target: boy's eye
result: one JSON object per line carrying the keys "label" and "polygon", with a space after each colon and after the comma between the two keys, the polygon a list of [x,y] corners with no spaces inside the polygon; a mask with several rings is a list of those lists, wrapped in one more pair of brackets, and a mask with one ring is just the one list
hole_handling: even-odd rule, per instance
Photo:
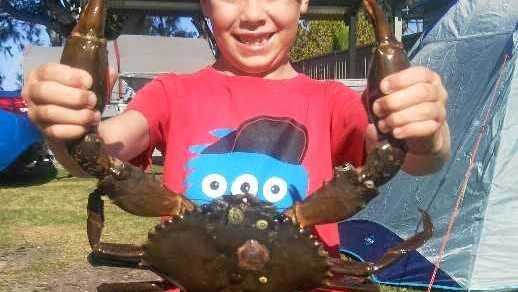
{"label": "boy's eye", "polygon": [[220,196],[224,195],[227,189],[227,183],[226,178],[219,174],[214,173],[216,174],[210,174],[204,177],[202,181],[202,189],[203,193],[209,197],[214,198],[220,197]]}
{"label": "boy's eye", "polygon": [[232,185],[231,192],[233,194],[251,194],[256,195],[258,191],[258,181],[256,177],[250,174],[245,174],[238,176],[234,181]]}
{"label": "boy's eye", "polygon": [[286,195],[288,191],[287,183],[284,179],[277,177],[270,177],[265,183],[263,187],[263,193],[267,201],[274,203],[281,201]]}

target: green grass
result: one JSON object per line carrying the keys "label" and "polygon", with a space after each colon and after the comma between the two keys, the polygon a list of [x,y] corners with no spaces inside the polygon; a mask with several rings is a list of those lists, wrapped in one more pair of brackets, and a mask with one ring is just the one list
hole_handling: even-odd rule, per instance
{"label": "green grass", "polygon": [[[2,285],[30,278],[44,278],[56,272],[63,271],[79,263],[83,263],[90,250],[86,235],[86,204],[88,195],[95,187],[95,180],[91,179],[71,178],[63,171],[59,171],[57,178],[48,183],[42,185],[26,187],[0,187],[0,263],[3,256],[8,257],[7,261],[20,260],[20,264],[8,263],[0,272],[0,291],[4,291]],[[103,239],[110,242],[121,242],[142,243],[145,239],[150,228],[159,221],[155,218],[142,218],[127,214],[108,202],[106,202],[106,221]],[[14,256],[14,254],[23,254],[28,256]]]}
{"label": "green grass", "polygon": [[[86,205],[88,194],[94,189],[96,184],[95,180],[70,177],[65,171],[59,170],[57,178],[45,184],[34,186],[22,186],[12,187],[0,186],[0,291],[5,291],[10,284],[23,282],[27,279],[32,279],[44,281],[57,273],[65,271],[80,263],[85,264],[86,258],[90,251],[86,235]],[[145,240],[149,229],[158,222],[156,218],[142,218],[127,214],[106,201],[105,229],[103,235],[103,240],[110,242],[141,243]],[[408,292],[417,290],[401,288],[383,287],[383,292]]]}

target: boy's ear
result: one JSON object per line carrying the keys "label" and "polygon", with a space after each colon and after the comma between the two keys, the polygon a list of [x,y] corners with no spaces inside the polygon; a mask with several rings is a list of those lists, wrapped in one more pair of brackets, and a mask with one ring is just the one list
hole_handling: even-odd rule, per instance
{"label": "boy's ear", "polygon": [[[303,14],[307,13],[308,9],[309,3],[310,0],[299,0],[301,1],[300,6],[301,4],[300,9],[300,13]],[[205,0],[200,0],[203,1],[207,1]]]}

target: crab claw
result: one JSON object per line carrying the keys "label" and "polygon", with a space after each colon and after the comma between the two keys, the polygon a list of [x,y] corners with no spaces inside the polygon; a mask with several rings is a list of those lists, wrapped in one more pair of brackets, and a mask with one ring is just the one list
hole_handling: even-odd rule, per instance
{"label": "crab claw", "polygon": [[141,169],[125,163],[120,167],[117,175],[107,176],[99,182],[100,187],[105,194],[118,206],[122,209],[134,215],[148,217],[173,216],[180,216],[186,212],[194,211],[195,205],[182,195],[170,191],[164,187],[161,183],[154,175],[145,173]]}
{"label": "crab claw", "polygon": [[[296,203],[294,207],[284,213],[303,227],[319,224],[338,222],[349,218],[365,207],[372,199],[378,195],[378,187],[386,183],[398,173],[404,162],[407,150],[405,142],[394,137],[390,134],[385,134],[378,130],[378,141],[374,148],[368,153],[365,164],[360,168],[356,168],[349,164],[340,167],[335,170],[335,175],[332,180],[314,193],[306,200]],[[395,39],[386,20],[382,10],[375,0],[363,0],[366,9],[375,25],[377,45],[370,65],[366,92],[364,94],[364,104],[371,120],[377,127],[378,118],[373,114],[372,108],[375,101],[384,95],[379,87],[382,79],[389,75],[409,67],[410,65],[402,44]]]}

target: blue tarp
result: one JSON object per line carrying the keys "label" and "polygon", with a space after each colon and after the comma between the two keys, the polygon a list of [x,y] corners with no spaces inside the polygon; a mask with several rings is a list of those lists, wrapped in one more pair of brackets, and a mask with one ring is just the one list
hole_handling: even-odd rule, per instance
{"label": "blue tarp", "polygon": [[449,93],[448,120],[452,135],[452,160],[436,175],[418,178],[400,174],[382,189],[383,194],[374,200],[366,210],[351,220],[341,223],[342,250],[365,260],[374,260],[372,254],[379,256],[395,243],[418,232],[420,219],[418,208],[426,209],[432,216],[435,229],[434,237],[416,253],[375,276],[376,281],[389,284],[427,287],[431,281],[434,264],[440,267],[434,282],[434,287],[468,290],[518,289],[518,266],[515,259],[518,254],[518,233],[515,225],[518,220],[518,189],[515,178],[518,171],[518,119],[514,117],[518,111],[518,25],[518,0],[459,0],[447,12],[418,42],[411,53],[412,63],[430,67],[441,75]]}
{"label": "blue tarp", "polygon": [[[31,123],[26,114],[22,113],[15,113],[0,109],[0,171],[4,170],[16,160],[18,156],[31,146],[31,145],[42,141],[41,135],[36,127]],[[0,91],[0,98],[14,98],[20,96],[20,91]]]}

